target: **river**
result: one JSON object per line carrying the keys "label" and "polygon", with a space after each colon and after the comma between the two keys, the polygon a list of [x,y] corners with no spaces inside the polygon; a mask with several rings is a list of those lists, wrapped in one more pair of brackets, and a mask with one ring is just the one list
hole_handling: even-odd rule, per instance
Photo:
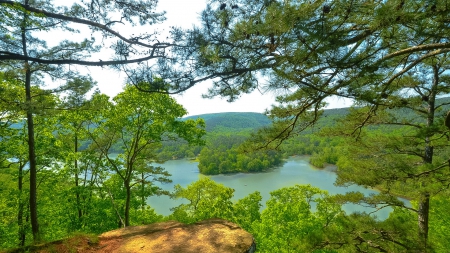
{"label": "river", "polygon": [[[297,184],[309,184],[313,186],[327,191],[331,194],[345,193],[352,191],[358,191],[367,195],[377,193],[375,190],[368,189],[358,186],[342,187],[338,187],[334,185],[337,175],[333,172],[333,168],[317,169],[310,165],[307,157],[295,157],[288,159],[282,167],[262,173],[241,173],[226,175],[220,175],[208,176],[213,180],[226,186],[235,189],[233,201],[237,200],[242,198],[255,191],[259,191],[262,196],[262,203],[264,209],[265,202],[270,198],[270,192],[285,187],[293,186]],[[172,174],[173,183],[167,184],[159,184],[163,189],[172,191],[174,185],[179,184],[184,187],[204,176],[199,173],[196,162],[185,160],[173,160],[160,165]],[[177,206],[184,201],[180,199],[171,199],[166,196],[153,196],[148,199],[148,203],[158,214],[167,215],[171,213],[170,208]],[[347,204],[342,207],[347,213],[356,212],[371,212],[376,209],[353,204]],[[382,220],[387,218],[392,209],[388,208],[383,208],[372,215]],[[402,199],[405,203],[409,204],[408,200]]]}

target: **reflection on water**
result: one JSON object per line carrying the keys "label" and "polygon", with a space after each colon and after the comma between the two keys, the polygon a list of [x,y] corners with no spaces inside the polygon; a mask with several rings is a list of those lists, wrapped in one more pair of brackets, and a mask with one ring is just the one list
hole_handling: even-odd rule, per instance
{"label": "reflection on water", "polygon": [[[304,157],[289,158],[286,163],[280,168],[263,173],[242,173],[227,175],[223,175],[207,176],[215,181],[235,190],[233,201],[242,198],[255,191],[259,191],[263,198],[262,203],[264,208],[265,202],[270,198],[270,192],[285,187],[293,186],[296,184],[309,184],[327,191],[331,194],[341,194],[352,191],[358,191],[368,195],[377,191],[358,186],[342,187],[335,186],[336,174],[330,169],[325,169],[321,170],[313,168]],[[172,191],[175,184],[179,184],[184,187],[204,176],[199,173],[196,162],[184,160],[169,161],[162,165],[172,176],[173,183],[169,184],[160,185],[163,189]],[[170,208],[177,206],[184,202],[181,200],[175,200],[165,196],[153,196],[148,199],[148,203],[160,214],[167,215],[171,213]],[[342,207],[347,213],[354,212],[370,212],[375,211],[375,209],[352,204],[347,204]],[[384,208],[374,213],[379,219],[385,219],[392,209],[388,208]],[[407,200],[402,201],[409,204]]]}

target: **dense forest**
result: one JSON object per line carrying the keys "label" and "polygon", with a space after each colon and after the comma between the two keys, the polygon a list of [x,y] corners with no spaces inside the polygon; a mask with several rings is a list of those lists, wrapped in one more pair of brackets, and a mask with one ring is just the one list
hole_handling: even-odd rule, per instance
{"label": "dense forest", "polygon": [[[211,217],[225,218],[235,222],[254,235],[260,252],[445,252],[449,250],[450,125],[449,102],[450,86],[450,40],[450,5],[445,0],[338,0],[334,1],[272,0],[210,0],[199,15],[200,24],[191,28],[169,27],[167,34],[153,26],[165,23],[165,13],[156,11],[157,0],[106,0],[65,2],[46,0],[0,0],[0,248],[24,247],[69,236],[75,233],[99,233],[116,228],[172,219],[188,223]],[[329,163],[337,165],[335,185],[377,188],[378,194],[366,196],[357,191],[337,196],[307,185],[290,186],[272,192],[264,210],[260,210],[261,196],[257,191],[235,202],[231,201],[234,190],[204,178],[186,187],[177,186],[170,192],[157,187],[156,182],[170,182],[170,176],[161,164],[165,159],[198,158],[200,172],[207,174],[263,171],[282,165],[282,158],[297,154],[311,154],[311,163],[320,168]],[[232,102],[255,90],[276,95],[275,104],[262,115],[227,114],[224,120],[214,115],[182,119],[188,113],[171,95],[182,93],[208,79],[212,83],[202,96],[208,98],[219,96]],[[126,84],[120,93],[110,97],[95,88],[96,81],[88,74],[104,68],[124,75]],[[164,194],[187,200],[166,217],[157,214],[146,202],[147,197]],[[394,209],[386,220],[378,220],[367,213],[346,214],[341,207],[349,203],[381,209],[389,207]],[[338,99],[352,101],[352,108],[326,111],[329,102]],[[406,206],[397,196],[408,198],[412,205]]]}

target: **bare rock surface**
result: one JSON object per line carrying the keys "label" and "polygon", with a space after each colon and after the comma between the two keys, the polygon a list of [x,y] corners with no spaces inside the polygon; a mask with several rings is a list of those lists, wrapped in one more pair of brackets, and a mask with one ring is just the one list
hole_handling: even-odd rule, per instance
{"label": "bare rock surface", "polygon": [[183,224],[178,222],[172,221],[157,223],[149,225],[123,228],[107,232],[99,236],[99,244],[92,248],[93,252],[129,253],[136,252],[152,252],[157,253],[161,252],[170,253],[176,253],[183,252],[187,253],[212,252],[235,253],[254,252],[256,247],[252,235],[233,223],[222,219],[210,219],[192,224]]}

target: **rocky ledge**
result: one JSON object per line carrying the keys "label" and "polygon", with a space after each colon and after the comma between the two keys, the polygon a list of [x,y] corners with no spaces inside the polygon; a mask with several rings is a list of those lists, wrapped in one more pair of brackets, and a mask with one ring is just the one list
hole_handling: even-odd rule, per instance
{"label": "rocky ledge", "polygon": [[193,224],[184,224],[173,221],[163,222],[142,226],[129,227],[115,230],[104,233],[99,237],[99,243],[91,248],[92,252],[112,252],[116,253],[149,252],[159,253],[160,252],[169,253],[182,252],[186,253],[211,252],[234,253],[252,253],[257,249],[252,235],[233,223],[222,219],[209,219]]}

